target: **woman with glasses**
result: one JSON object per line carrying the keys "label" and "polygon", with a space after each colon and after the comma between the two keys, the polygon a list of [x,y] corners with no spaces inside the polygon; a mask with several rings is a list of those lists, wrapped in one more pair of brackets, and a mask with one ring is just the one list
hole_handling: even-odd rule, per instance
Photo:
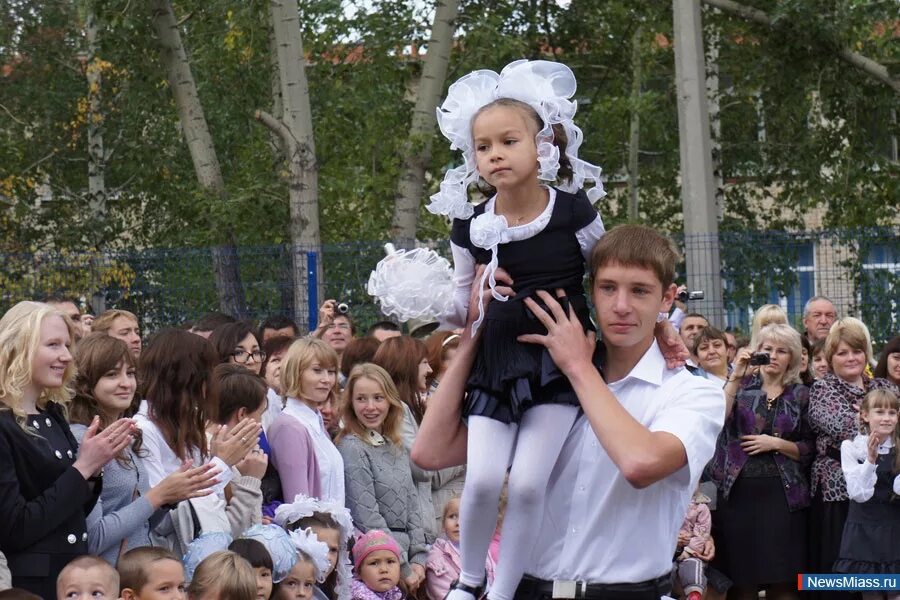
{"label": "woman with glasses", "polygon": [[266,357],[265,353],[261,349],[254,331],[247,322],[241,321],[222,325],[216,328],[210,336],[209,340],[216,352],[221,363],[234,363],[242,366],[258,375],[260,374],[262,365]]}

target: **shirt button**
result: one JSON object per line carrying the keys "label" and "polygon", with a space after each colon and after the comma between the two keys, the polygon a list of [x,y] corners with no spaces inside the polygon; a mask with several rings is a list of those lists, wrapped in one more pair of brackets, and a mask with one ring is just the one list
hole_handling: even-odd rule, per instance
{"label": "shirt button", "polygon": [[33,423],[35,429],[40,429],[40,425],[39,421],[35,420]]}
{"label": "shirt button", "polygon": [[73,534],[69,534],[67,537],[67,542],[70,544],[74,544],[78,541],[77,540],[76,536]]}
{"label": "shirt button", "polygon": [[85,531],[82,535],[82,541],[85,542],[86,542],[88,538],[88,535]]}
{"label": "shirt button", "polygon": [[46,418],[45,421],[46,425],[49,427],[53,426],[52,425],[50,418]]}
{"label": "shirt button", "polygon": [[62,455],[61,451],[57,450],[55,451],[55,455],[58,459],[62,459]]}
{"label": "shirt button", "polygon": [[73,454],[71,450],[67,450],[66,455],[67,453],[68,458],[73,458]]}

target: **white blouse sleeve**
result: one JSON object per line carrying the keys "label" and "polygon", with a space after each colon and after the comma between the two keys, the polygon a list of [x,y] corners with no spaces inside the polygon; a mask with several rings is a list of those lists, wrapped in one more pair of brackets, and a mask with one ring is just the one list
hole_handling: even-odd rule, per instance
{"label": "white blouse sleeve", "polygon": [[841,445],[841,464],[847,487],[849,498],[856,502],[863,503],[872,498],[877,477],[875,464],[868,462],[866,445],[868,436],[858,436],[853,440],[844,440]]}
{"label": "white blouse sleeve", "polygon": [[471,288],[475,274],[475,259],[468,249],[459,246],[451,242],[451,248],[454,266],[454,292],[451,312],[441,318],[441,329],[451,329],[460,328],[465,326]]}
{"label": "white blouse sleeve", "polygon": [[605,228],[599,212],[596,217],[591,223],[577,231],[575,235],[580,247],[582,255],[586,261],[589,261],[593,249],[597,242],[605,234]]}

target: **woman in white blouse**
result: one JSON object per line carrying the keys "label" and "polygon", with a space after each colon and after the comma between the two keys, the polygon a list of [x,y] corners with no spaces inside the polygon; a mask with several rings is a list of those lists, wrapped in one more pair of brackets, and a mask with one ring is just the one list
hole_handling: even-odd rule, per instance
{"label": "woman in white blouse", "polygon": [[281,365],[281,389],[286,399],[283,411],[270,426],[268,435],[273,461],[280,477],[285,501],[290,502],[299,494],[343,504],[345,500],[343,459],[325,429],[320,409],[334,392],[337,380],[338,356],[326,342],[312,338],[295,340],[288,350]]}
{"label": "woman in white blouse", "polygon": [[[147,471],[150,486],[154,486],[188,462],[196,466],[210,462],[214,463],[218,472],[214,494],[192,500],[203,522],[205,514],[214,515],[224,512],[224,489],[233,477],[232,467],[241,460],[256,446],[262,425],[248,418],[229,430],[224,426],[216,430],[211,442],[207,441],[206,427],[215,399],[209,397],[213,369],[219,361],[211,345],[206,339],[183,330],[167,329],[157,334],[141,357],[139,375],[143,400],[135,420],[142,433],[143,448],[146,452],[143,461]],[[198,510],[208,506],[209,511]]]}

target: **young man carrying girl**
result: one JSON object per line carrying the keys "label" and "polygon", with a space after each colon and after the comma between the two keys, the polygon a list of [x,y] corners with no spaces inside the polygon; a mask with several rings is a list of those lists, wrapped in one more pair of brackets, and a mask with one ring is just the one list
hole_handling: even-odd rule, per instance
{"label": "young man carrying girl", "polygon": [[[724,421],[724,398],[720,387],[681,368],[669,369],[654,337],[658,314],[669,310],[675,294],[674,275],[677,254],[669,241],[648,227],[626,225],[612,230],[596,245],[591,256],[592,298],[604,343],[599,348],[572,311],[546,291],[536,293],[547,309],[528,298],[525,303],[547,330],[547,334],[520,335],[519,341],[543,345],[574,388],[584,414],[575,422],[549,479],[539,538],[515,598],[601,598],[615,590],[616,598],[655,600],[669,591],[671,563],[679,526],[703,468],[713,454],[716,437]],[[442,468],[465,461],[467,431],[458,418],[465,380],[478,346],[467,327],[455,360],[430,404],[412,458],[424,468]],[[473,290],[468,320],[478,318],[478,287]]]}

